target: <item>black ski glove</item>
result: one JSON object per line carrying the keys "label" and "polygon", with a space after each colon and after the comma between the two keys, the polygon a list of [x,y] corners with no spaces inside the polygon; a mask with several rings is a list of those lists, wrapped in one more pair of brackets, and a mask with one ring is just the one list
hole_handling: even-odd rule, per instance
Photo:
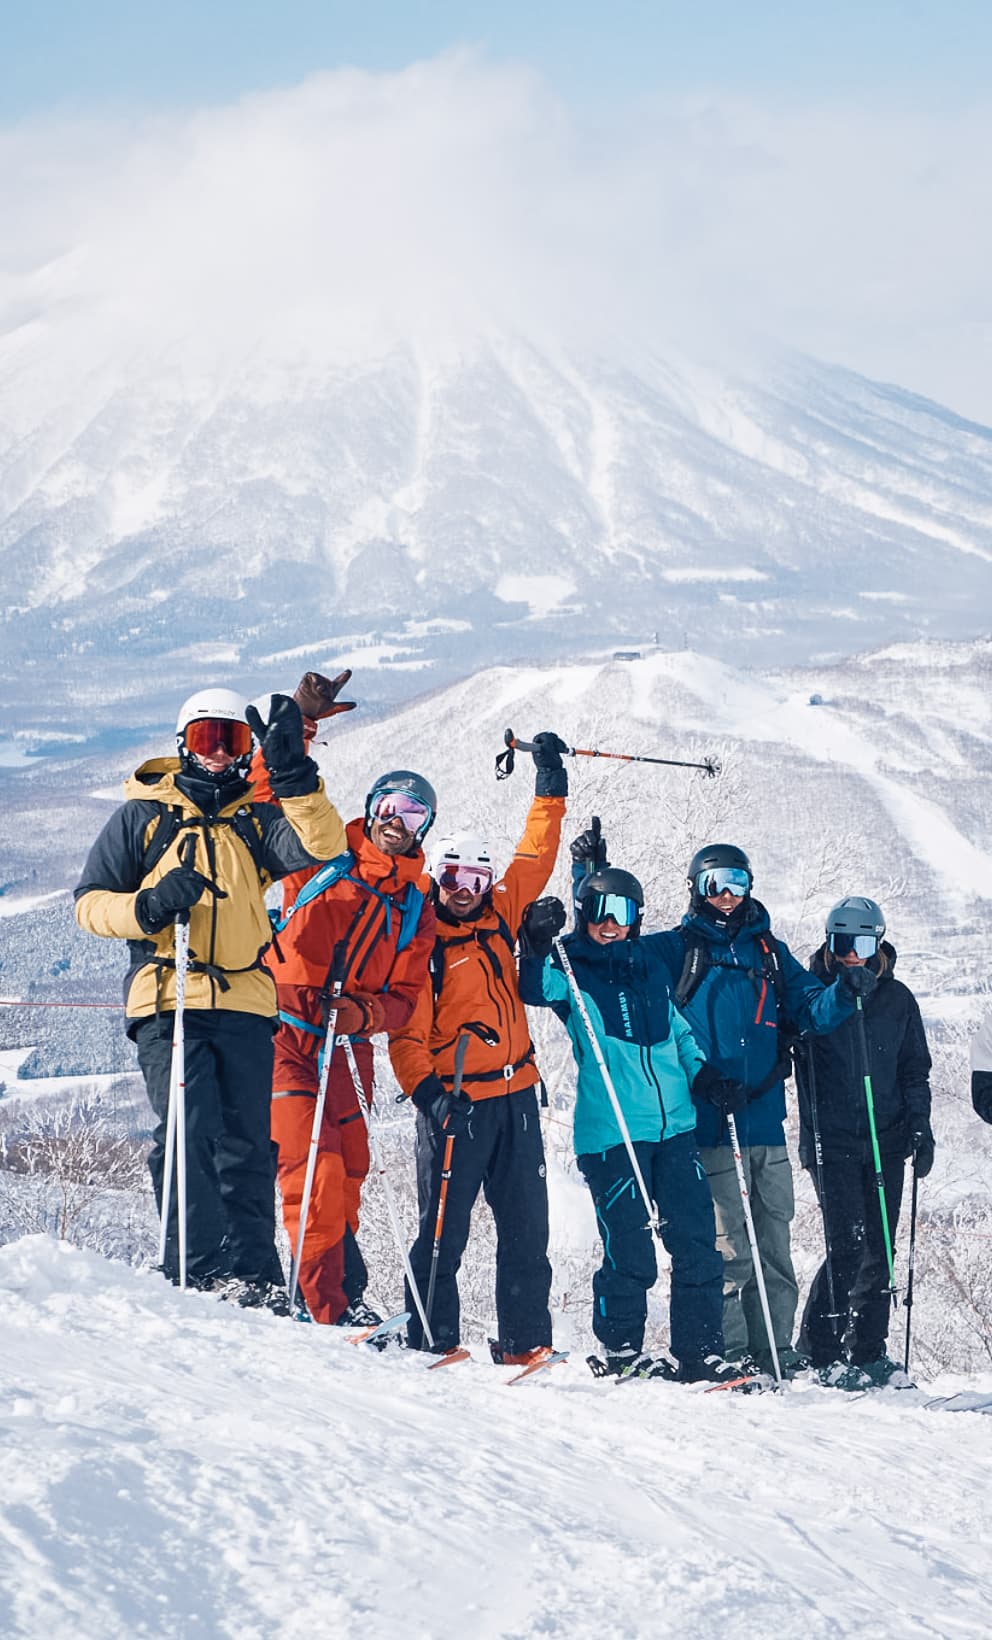
{"label": "black ski glove", "polygon": [[135,902],[136,919],[147,934],[157,934],[177,919],[185,923],[189,921],[189,911],[201,898],[206,890],[219,899],[227,898],[226,893],[205,876],[191,866],[180,865],[173,868],[153,887],[139,892]]}
{"label": "black ski glove", "polygon": [[459,1135],[466,1131],[472,1115],[472,1102],[464,1093],[456,1097],[445,1088],[438,1075],[430,1074],[421,1081],[410,1096],[416,1108],[431,1119],[448,1135]]}
{"label": "black ski glove", "polygon": [[992,1071],[972,1071],[971,1082],[972,1101],[974,1110],[985,1123],[992,1124]]}
{"label": "black ski glove", "polygon": [[316,763],[306,755],[303,734],[303,717],[298,703],[291,696],[272,694],[269,723],[265,724],[253,704],[246,708],[247,720],[260,745],[269,776],[273,795],[279,799],[307,795],[317,790],[319,776]]}
{"label": "black ski glove", "polygon": [[854,996],[862,998],[862,1002],[866,1002],[871,996],[878,982],[878,975],[867,965],[860,966],[841,966],[840,971],[841,981]]}
{"label": "black ski glove", "polygon": [[524,909],[519,937],[521,956],[546,958],[552,950],[553,939],[560,934],[566,923],[566,912],[563,903],[555,896],[548,896],[533,902]]}
{"label": "black ski glove", "polygon": [[701,1065],[692,1084],[693,1096],[711,1105],[725,1115],[736,1112],[748,1102],[749,1094],[745,1085],[733,1079],[723,1077],[715,1066],[707,1062]]}
{"label": "black ski glove", "polygon": [[570,845],[570,851],[573,862],[589,867],[594,871],[604,868],[608,861],[606,844],[598,825],[595,820],[593,826],[579,834]]}
{"label": "black ski glove", "polygon": [[935,1156],[935,1141],[930,1122],[925,1119],[917,1119],[914,1123],[910,1138],[907,1156],[913,1158],[914,1172],[918,1179],[926,1178],[932,1170]]}
{"label": "black ski glove", "polygon": [[539,797],[565,798],[568,792],[568,777],[560,754],[568,749],[568,745],[553,732],[543,732],[534,737],[532,744],[532,754],[536,769],[535,786],[535,795]]}

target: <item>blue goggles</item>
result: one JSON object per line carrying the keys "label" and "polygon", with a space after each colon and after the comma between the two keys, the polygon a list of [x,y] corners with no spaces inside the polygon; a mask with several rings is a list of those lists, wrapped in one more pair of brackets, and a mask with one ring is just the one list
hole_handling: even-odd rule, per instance
{"label": "blue goggles", "polygon": [[598,925],[612,918],[618,926],[631,927],[637,922],[641,908],[634,899],[614,893],[595,892],[590,895],[583,897],[582,906],[587,922]]}
{"label": "blue goggles", "polygon": [[727,891],[740,898],[748,896],[751,880],[748,871],[741,867],[728,866],[724,867],[713,867],[699,873],[695,881],[696,891],[702,899],[715,898]]}
{"label": "blue goggles", "polygon": [[877,954],[879,942],[875,935],[855,935],[844,933],[830,933],[829,938],[830,951],[839,958],[853,953],[859,960],[867,960]]}

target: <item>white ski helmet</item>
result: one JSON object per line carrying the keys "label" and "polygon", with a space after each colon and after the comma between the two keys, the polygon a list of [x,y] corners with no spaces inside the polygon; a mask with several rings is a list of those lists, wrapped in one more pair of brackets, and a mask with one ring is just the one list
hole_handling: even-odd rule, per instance
{"label": "white ski helmet", "polygon": [[478,867],[490,874],[491,878],[496,875],[489,843],[477,833],[459,832],[441,837],[436,842],[431,856],[430,873],[437,881],[446,865],[457,866]]}
{"label": "white ski helmet", "polygon": [[205,687],[194,693],[184,702],[179,711],[176,726],[177,739],[182,743],[185,730],[189,723],[198,719],[214,719],[247,723],[246,708],[248,703],[234,691],[220,687]]}

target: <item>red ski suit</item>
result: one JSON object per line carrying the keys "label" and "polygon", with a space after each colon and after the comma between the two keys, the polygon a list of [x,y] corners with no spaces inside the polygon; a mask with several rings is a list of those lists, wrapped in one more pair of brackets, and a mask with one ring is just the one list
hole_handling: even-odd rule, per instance
{"label": "red ski suit", "polygon": [[[276,982],[281,1021],[275,1045],[271,1134],[278,1147],[278,1170],[285,1226],[294,1251],[319,1079],[318,1057],[324,1045],[327,997],[337,954],[343,994],[363,1001],[369,1014],[368,1027],[351,1039],[366,1102],[371,1106],[373,1083],[372,1033],[398,1030],[408,1022],[422,989],[435,936],[435,918],[429,899],[423,852],[389,857],[374,846],[360,817],[345,827],[354,865],[312,901],[293,913],[265,960]],[[367,1132],[344,1047],[338,1043],[333,1054],[318,1147],[299,1284],[315,1322],[335,1323],[347,1305],[343,1288],[345,1226],[357,1231],[361,1187],[369,1167]],[[285,880],[284,915],[313,873]],[[400,951],[400,939],[409,937],[411,905],[420,901],[416,929]]]}

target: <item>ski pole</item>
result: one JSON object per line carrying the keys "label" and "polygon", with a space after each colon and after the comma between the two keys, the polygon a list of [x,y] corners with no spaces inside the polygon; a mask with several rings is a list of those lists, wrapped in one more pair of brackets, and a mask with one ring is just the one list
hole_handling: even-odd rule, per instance
{"label": "ski pole", "polygon": [[[435,1223],[426,1307],[426,1317],[428,1321],[432,1313],[448,1188],[450,1179],[455,1135],[449,1131],[446,1135],[442,1166],[437,1213]],[[456,1045],[454,1062],[453,1099],[459,1099],[469,1037],[467,1032],[463,1030]]]}
{"label": "ski pole", "polygon": [[[301,1202],[296,1248],[292,1261],[288,1292],[290,1307],[294,1307],[299,1277],[321,1128],[327,1093],[332,1058],[336,1041],[336,1012],[330,1009],[320,1068],[318,1085]],[[344,945],[342,941],[335,949],[331,967],[332,979],[331,1000],[341,997],[345,954]]]}
{"label": "ski pole", "polygon": [[660,1240],[662,1234],[658,1213],[651,1200],[620,1103],[600,1045],[596,1036],[583,995],[576,979],[570,960],[560,937],[556,936],[552,941],[579,1012],[608,1096],[631,1164],[634,1177],[646,1211],[648,1226]]}
{"label": "ski pole", "polygon": [[912,1312],[914,1292],[915,1255],[919,1180],[916,1171],[914,1154],[911,1202],[910,1233],[906,1287],[903,1303],[906,1310],[905,1346],[904,1355],[904,1367],[908,1374],[909,1366]]}
{"label": "ski pole", "polygon": [[781,1388],[783,1379],[774,1334],[761,1257],[759,1251],[734,1114],[728,1112],[726,1116],[754,1271],[777,1386]]}
{"label": "ski pole", "polygon": [[827,1318],[830,1322],[835,1344],[838,1342],[838,1323],[841,1318],[837,1308],[835,1288],[830,1222],[827,1205],[824,1176],[822,1141],[818,1115],[818,1104],[816,1076],[812,1045],[807,1042],[802,1042],[802,1053],[798,1052],[800,1045],[797,1041],[797,1059],[801,1064],[808,1092],[813,1133],[818,1198],[822,1217],[824,1234],[826,1275],[829,1309]]}
{"label": "ski pole", "polygon": [[343,1037],[343,1045],[359,1107],[365,1121],[372,1164],[382,1181],[391,1226],[401,1258],[407,1280],[429,1349],[433,1349],[434,1341],[417,1282],[413,1272],[399,1220],[395,1196],[380,1152],[372,1113],[367,1103],[353,1045],[349,1037]]}
{"label": "ski pole", "polygon": [[856,1013],[863,1079],[876,1185],[879,1202],[882,1228],[889,1278],[889,1293],[892,1304],[896,1305],[897,1295],[894,1274],[894,1259],[888,1217],[884,1181],[877,1132],[867,1038],[861,994],[856,996]]}
{"label": "ski pole", "polygon": [[[575,757],[588,757],[696,769],[700,770],[710,777],[716,777],[721,771],[721,764],[716,758],[710,757],[698,762],[644,755],[629,754],[574,747],[565,747],[560,754]],[[535,750],[535,744],[516,738],[509,726],[504,733],[505,751],[496,756],[496,779],[507,779],[513,772],[515,751],[530,752]]]}
{"label": "ski pole", "polygon": [[[187,1274],[187,1205],[185,1051],[184,1015],[185,1011],[185,990],[189,956],[189,910],[177,915],[174,926],[175,1004],[164,1161],[161,1191],[161,1209],[158,1262],[164,1270],[171,1203],[172,1172],[175,1166],[177,1185],[177,1235],[180,1290],[185,1290]],[[196,838],[189,836],[180,854],[181,865],[192,869],[195,861]]]}

